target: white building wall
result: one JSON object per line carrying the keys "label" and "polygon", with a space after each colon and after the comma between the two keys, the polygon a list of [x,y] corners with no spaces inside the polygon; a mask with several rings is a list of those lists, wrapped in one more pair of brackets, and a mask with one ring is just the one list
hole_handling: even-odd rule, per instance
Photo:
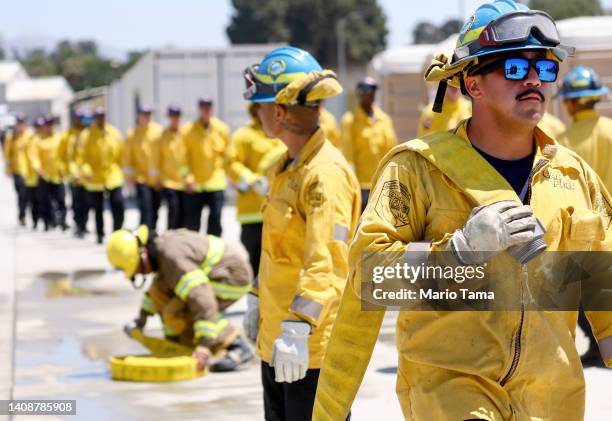
{"label": "white building wall", "polygon": [[183,110],[183,122],[197,118],[197,99],[202,96],[211,96],[215,103],[215,114],[235,129],[249,120],[246,110],[247,103],[242,96],[244,88],[243,73],[244,67],[261,61],[261,58],[276,45],[248,45],[219,49],[175,49],[157,50],[149,53],[145,56],[119,80],[112,84],[108,94],[107,113],[109,122],[117,127],[124,133],[134,124],[137,102],[149,104],[153,107],[153,118],[161,124],[166,124],[166,108],[171,103],[177,103]]}

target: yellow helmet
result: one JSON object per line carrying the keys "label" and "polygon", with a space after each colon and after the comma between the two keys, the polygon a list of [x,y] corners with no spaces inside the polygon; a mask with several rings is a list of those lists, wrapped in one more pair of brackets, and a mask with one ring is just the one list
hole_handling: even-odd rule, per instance
{"label": "yellow helmet", "polygon": [[149,231],[147,225],[141,225],[136,231],[132,232],[124,229],[118,230],[112,233],[107,243],[107,256],[110,263],[115,267],[124,271],[127,278],[132,279],[135,275],[140,264],[140,258],[139,247],[147,244],[149,236]]}

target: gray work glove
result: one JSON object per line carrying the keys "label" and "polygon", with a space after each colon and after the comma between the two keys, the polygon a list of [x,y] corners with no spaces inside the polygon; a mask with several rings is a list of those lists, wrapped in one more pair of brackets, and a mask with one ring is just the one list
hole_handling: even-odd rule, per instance
{"label": "gray work glove", "polygon": [[125,324],[123,329],[125,334],[129,337],[132,337],[133,332],[138,329],[138,330],[142,330],[146,324],[147,319],[147,315],[145,314],[141,311],[141,313],[139,317]]}
{"label": "gray work glove", "polygon": [[269,188],[269,183],[267,177],[263,176],[258,177],[253,184],[252,188],[255,192],[261,196],[265,196],[268,192]]}
{"label": "gray work glove", "polygon": [[129,337],[131,338],[133,333],[135,330],[140,329],[136,321],[131,321],[125,324],[123,329],[125,334]]}
{"label": "gray work glove", "polygon": [[251,293],[247,293],[247,309],[244,316],[243,321],[243,326],[245,335],[251,342],[255,343],[258,334],[259,320],[259,297]]}
{"label": "gray work glove", "polygon": [[534,232],[536,224],[536,219],[530,206],[509,200],[494,203],[490,205],[478,207],[473,209],[464,227],[454,233],[451,239],[451,248],[462,264],[480,264],[490,259],[502,251],[514,245],[531,241],[534,237]]}

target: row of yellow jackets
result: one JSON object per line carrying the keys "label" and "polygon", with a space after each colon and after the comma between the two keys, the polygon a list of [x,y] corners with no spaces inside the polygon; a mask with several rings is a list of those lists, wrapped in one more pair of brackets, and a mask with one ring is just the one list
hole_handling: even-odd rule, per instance
{"label": "row of yellow jackets", "polygon": [[73,134],[78,136],[79,130],[71,129],[63,135],[55,133],[49,134],[35,133],[27,129],[18,134],[13,133],[7,136],[4,147],[5,160],[7,164],[7,172],[23,177],[26,185],[31,186],[37,185],[39,177],[50,183],[61,183],[64,178],[75,173],[74,154],[75,149],[71,145],[70,140],[74,138]]}
{"label": "row of yellow jackets", "polygon": [[5,144],[5,157],[11,172],[22,176],[27,186],[35,186],[38,182],[39,177],[50,183],[60,183],[67,179],[72,182],[82,182],[88,190],[99,190],[117,188],[123,184],[123,175],[119,165],[123,147],[119,131],[107,124],[103,130],[94,127],[83,130],[72,128],[63,134],[54,133],[48,134],[40,132],[36,134],[27,129],[19,135],[10,135]]}
{"label": "row of yellow jackets", "polygon": [[124,160],[124,171],[129,179],[154,186],[159,183],[162,187],[177,190],[184,190],[190,186],[195,192],[224,190],[226,186],[224,167],[224,156],[229,143],[229,129],[225,123],[213,117],[206,128],[198,121],[188,123],[177,130],[167,127],[162,129],[157,123],[150,123],[147,128],[137,127],[131,130],[128,135]]}

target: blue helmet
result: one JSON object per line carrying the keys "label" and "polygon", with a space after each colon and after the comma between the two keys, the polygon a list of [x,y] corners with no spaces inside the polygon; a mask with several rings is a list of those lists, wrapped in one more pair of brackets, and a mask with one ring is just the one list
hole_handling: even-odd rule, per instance
{"label": "blue helmet", "polygon": [[568,53],[560,47],[560,37],[553,19],[545,12],[529,9],[526,5],[509,0],[497,0],[492,3],[482,4],[464,24],[459,34],[452,62],[453,66],[476,58],[508,51],[541,49],[550,50],[562,61]]}
{"label": "blue helmet", "polygon": [[563,79],[562,86],[557,96],[562,98],[569,99],[587,97],[600,97],[606,95],[609,91],[607,87],[603,86],[602,82],[598,74],[593,69],[583,66],[576,66],[567,73]]}
{"label": "blue helmet", "polygon": [[251,66],[245,70],[246,90],[244,94],[245,99],[255,103],[274,102],[277,93],[295,80],[306,76],[311,72],[315,71],[319,72],[323,71],[322,67],[314,57],[306,51],[295,47],[282,47],[269,52],[264,58],[260,65]]}

